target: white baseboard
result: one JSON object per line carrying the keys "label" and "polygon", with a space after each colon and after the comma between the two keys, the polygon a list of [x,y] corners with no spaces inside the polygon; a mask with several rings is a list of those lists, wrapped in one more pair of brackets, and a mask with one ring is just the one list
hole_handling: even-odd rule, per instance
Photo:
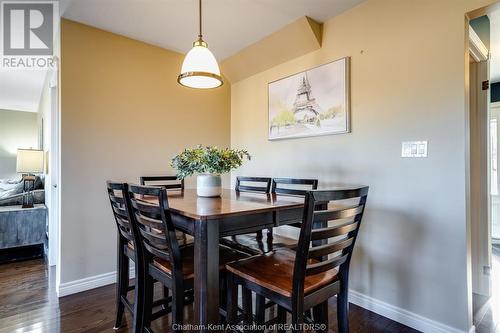
{"label": "white baseboard", "polygon": [[395,321],[425,333],[474,333],[475,330],[474,326],[467,332],[458,329],[433,320],[414,313],[365,295],[353,290],[349,290],[349,302],[388,318]]}
{"label": "white baseboard", "polygon": [[[116,277],[117,273],[114,271],[81,279],[60,284],[57,293],[58,297],[62,297],[81,292],[112,284],[116,282]],[[135,268],[131,266],[130,271],[130,278],[135,278]]]}

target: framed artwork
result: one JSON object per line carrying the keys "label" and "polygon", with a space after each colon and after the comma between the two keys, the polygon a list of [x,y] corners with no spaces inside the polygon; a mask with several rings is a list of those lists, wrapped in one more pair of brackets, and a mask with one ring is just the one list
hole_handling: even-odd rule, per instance
{"label": "framed artwork", "polygon": [[350,132],[349,79],[349,71],[350,59],[346,57],[287,77],[268,84],[268,139],[273,140],[345,133]]}

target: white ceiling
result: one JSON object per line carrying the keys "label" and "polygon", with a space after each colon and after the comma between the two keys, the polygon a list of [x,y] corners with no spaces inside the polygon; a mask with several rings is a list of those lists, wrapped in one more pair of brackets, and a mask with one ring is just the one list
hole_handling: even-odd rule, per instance
{"label": "white ceiling", "polygon": [[43,70],[0,70],[0,109],[30,112],[37,112],[47,71]]}
{"label": "white ceiling", "polygon": [[500,82],[500,10],[497,10],[489,15],[490,21],[490,48],[491,52],[490,69],[490,82]]}
{"label": "white ceiling", "polygon": [[[198,22],[198,0],[63,0],[62,8],[67,6],[62,16],[69,19],[172,50],[185,53],[190,49],[197,36]],[[322,22],[360,3],[364,0],[203,0],[203,20],[204,38],[218,59],[222,60],[299,18],[305,15]]]}

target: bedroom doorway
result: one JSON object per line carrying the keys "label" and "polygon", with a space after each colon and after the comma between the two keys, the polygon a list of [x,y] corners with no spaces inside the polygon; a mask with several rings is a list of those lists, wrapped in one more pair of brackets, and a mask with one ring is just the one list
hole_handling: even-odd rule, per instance
{"label": "bedroom doorway", "polygon": [[[0,9],[5,15],[0,16],[0,28],[13,27],[26,33],[11,34],[9,38],[1,43],[10,47],[9,53],[1,52],[0,73],[0,219],[4,227],[0,232],[0,251],[4,251],[0,257],[0,270],[9,266],[23,268],[35,265],[41,274],[55,283],[48,293],[55,296],[59,285],[60,267],[59,251],[60,243],[60,111],[59,104],[60,12],[59,1],[46,1],[43,6],[32,7],[27,3],[19,8],[5,7],[5,3],[1,3]],[[39,25],[39,30],[32,29],[34,25]],[[22,11],[27,15],[19,15]]]}
{"label": "bedroom doorway", "polygon": [[45,69],[2,69],[0,71],[0,225],[0,263],[20,262],[36,258],[44,258],[44,262],[51,266],[56,266],[58,255],[58,223],[58,192],[53,190],[58,185],[59,145],[57,70],[52,71]]}

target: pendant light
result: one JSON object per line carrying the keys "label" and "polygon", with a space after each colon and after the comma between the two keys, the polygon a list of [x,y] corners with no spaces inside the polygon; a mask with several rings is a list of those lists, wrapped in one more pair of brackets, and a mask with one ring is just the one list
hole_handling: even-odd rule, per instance
{"label": "pendant light", "polygon": [[221,86],[223,83],[219,67],[217,61],[212,53],[208,48],[208,44],[202,39],[202,7],[201,0],[199,0],[199,32],[198,39],[193,43],[193,47],[186,55],[182,65],[181,72],[177,80],[181,85],[188,87],[202,89],[215,88]]}

